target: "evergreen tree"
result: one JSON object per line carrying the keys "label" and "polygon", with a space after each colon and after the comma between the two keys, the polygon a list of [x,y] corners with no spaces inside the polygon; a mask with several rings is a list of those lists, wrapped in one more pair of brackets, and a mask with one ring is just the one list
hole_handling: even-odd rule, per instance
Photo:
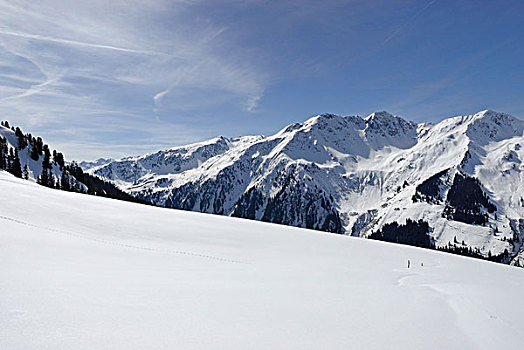
{"label": "evergreen tree", "polygon": [[51,159],[51,153],[47,145],[43,145],[42,149],[44,156],[42,163],[42,172],[37,182],[42,185],[53,188],[55,187],[55,179],[52,171],[52,167],[50,157]]}
{"label": "evergreen tree", "polygon": [[27,164],[25,164],[23,170],[23,179],[27,180],[29,179],[29,175],[28,168]]}
{"label": "evergreen tree", "polygon": [[71,189],[69,177],[67,170],[65,170],[62,172],[61,181],[61,189],[65,191],[71,191]]}
{"label": "evergreen tree", "polygon": [[35,161],[38,161],[39,157],[38,149],[37,149],[36,145],[32,145],[30,157]]}
{"label": "evergreen tree", "polygon": [[14,152],[10,166],[10,173],[19,178],[22,178],[22,173],[20,161],[17,148],[16,150],[15,148]]}
{"label": "evergreen tree", "polygon": [[11,173],[12,171],[12,164],[14,160],[14,155],[13,148],[9,148],[9,153],[7,157],[6,170]]}
{"label": "evergreen tree", "polygon": [[42,155],[43,149],[43,139],[42,141],[41,137],[37,137],[34,142],[35,147],[36,146],[38,154],[41,155]]}
{"label": "evergreen tree", "polygon": [[52,169],[51,160],[50,162],[51,154],[49,149],[50,148],[46,145],[43,146],[44,158],[42,164],[43,168],[46,169]]}
{"label": "evergreen tree", "polygon": [[16,137],[17,135],[18,141],[18,148],[21,149],[21,150],[26,148],[28,144],[26,138],[23,133],[19,127],[16,127],[15,132]]}
{"label": "evergreen tree", "polygon": [[37,183],[44,186],[48,186],[49,182],[49,175],[47,169],[42,169],[42,171],[40,175],[37,179]]}
{"label": "evergreen tree", "polygon": [[7,141],[5,138],[1,137],[0,137],[0,169],[3,170],[7,170],[7,162],[8,158],[7,145]]}
{"label": "evergreen tree", "polygon": [[[407,218],[405,225],[400,225],[396,222],[385,224],[381,230],[372,233],[368,238],[385,241],[411,245],[420,247],[433,248],[435,247],[434,241],[429,234],[430,229],[428,223],[422,220],[416,221]],[[451,242],[448,243],[451,247]]]}
{"label": "evergreen tree", "polygon": [[53,159],[56,164],[59,165],[60,169],[63,170],[65,166],[65,162],[63,154],[61,152],[57,152],[55,149],[53,152]]}
{"label": "evergreen tree", "polygon": [[55,188],[55,178],[52,172],[50,171],[49,170],[48,177],[48,183],[47,187],[54,188]]}

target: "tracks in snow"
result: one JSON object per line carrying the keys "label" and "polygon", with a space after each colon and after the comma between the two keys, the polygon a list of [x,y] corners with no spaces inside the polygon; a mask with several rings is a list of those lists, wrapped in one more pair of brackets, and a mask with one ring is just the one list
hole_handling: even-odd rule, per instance
{"label": "tracks in snow", "polygon": [[98,243],[120,247],[145,251],[173,254],[209,259],[217,261],[232,263],[246,264],[246,262],[232,259],[224,258],[206,254],[203,254],[180,250],[162,249],[161,248],[147,247],[113,241],[91,237],[85,234],[67,231],[36,225],[22,220],[0,215],[0,219],[35,228],[61,234],[68,236],[82,239]]}

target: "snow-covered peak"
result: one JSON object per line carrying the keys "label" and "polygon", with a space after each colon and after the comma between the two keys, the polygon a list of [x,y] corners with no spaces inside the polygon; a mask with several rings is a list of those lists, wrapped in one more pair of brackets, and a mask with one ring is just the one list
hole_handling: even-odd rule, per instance
{"label": "snow-covered peak", "polygon": [[397,116],[395,116],[385,111],[379,111],[371,114],[364,119],[369,129],[380,130],[387,131],[391,137],[400,133],[407,133],[415,129],[416,129],[417,125],[411,121],[407,121]]}
{"label": "snow-covered peak", "polygon": [[78,164],[84,171],[86,171],[90,169],[100,167],[109,163],[113,162],[115,159],[111,158],[99,158],[99,159],[92,161],[83,161]]}
{"label": "snow-covered peak", "polygon": [[[365,134],[370,138],[379,135],[386,138],[397,137],[406,137],[410,139],[416,136],[416,132],[417,124],[393,115],[385,111],[373,113],[364,118],[357,116],[343,116],[335,114],[325,113],[310,118],[302,123],[295,123],[290,125],[283,129],[278,135],[287,134],[297,132],[315,133],[317,131],[330,134],[330,137],[351,134],[361,131],[365,131]],[[382,140],[386,145],[388,140]]]}
{"label": "snow-covered peak", "polygon": [[295,131],[300,131],[309,132],[312,130],[323,130],[329,127],[342,123],[345,117],[335,114],[325,113],[323,114],[317,115],[308,119],[302,123],[295,123],[288,126],[281,131],[287,133]]}
{"label": "snow-covered peak", "polygon": [[474,115],[475,119],[482,119],[487,120],[494,123],[498,125],[503,124],[520,124],[524,123],[522,120],[518,119],[511,115],[506,113],[498,112],[491,110],[484,110]]}
{"label": "snow-covered peak", "polygon": [[384,111],[373,113],[364,119],[366,125],[365,129],[365,133],[367,141],[374,149],[379,149],[389,145],[401,148],[407,148],[412,146],[415,144],[417,135],[417,124],[410,121],[408,121]]}
{"label": "snow-covered peak", "polygon": [[207,140],[186,145],[181,146],[177,146],[164,150],[159,151],[152,154],[163,153],[191,153],[197,150],[204,148],[217,147],[221,148],[222,147],[228,147],[229,139],[222,136],[220,136]]}
{"label": "snow-covered peak", "polygon": [[395,116],[390,113],[386,111],[379,111],[372,113],[363,119],[367,121],[376,120],[391,120],[395,118]]}
{"label": "snow-covered peak", "polygon": [[512,138],[518,136],[523,136],[524,130],[524,122],[506,113],[501,113],[490,110],[485,110],[470,116],[466,117],[466,123],[468,123],[467,132],[467,136],[471,139],[481,144],[486,144],[495,141],[499,141]]}

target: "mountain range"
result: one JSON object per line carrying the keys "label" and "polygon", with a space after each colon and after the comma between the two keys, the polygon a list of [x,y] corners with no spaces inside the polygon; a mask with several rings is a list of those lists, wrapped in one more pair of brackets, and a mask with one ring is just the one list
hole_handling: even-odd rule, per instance
{"label": "mountain range", "polygon": [[448,118],[436,123],[415,123],[386,112],[377,112],[365,117],[324,114],[287,126],[273,136],[218,137],[207,141],[117,160],[98,160],[96,164],[82,163],[88,173],[112,183],[124,192],[159,206],[239,217],[439,249],[524,266],[524,253],[521,248],[524,235],[524,148],[524,122],[507,114],[486,110],[473,115]]}

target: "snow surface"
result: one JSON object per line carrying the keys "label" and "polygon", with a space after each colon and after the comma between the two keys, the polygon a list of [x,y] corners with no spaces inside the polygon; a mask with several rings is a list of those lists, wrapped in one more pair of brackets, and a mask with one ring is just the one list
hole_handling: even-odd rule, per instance
{"label": "snow surface", "polygon": [[[524,336],[523,313],[524,271],[518,268],[405,246],[221,216],[159,208],[49,189],[14,177],[0,170],[0,349],[317,349],[520,349]],[[412,268],[405,266],[410,259]]]}

